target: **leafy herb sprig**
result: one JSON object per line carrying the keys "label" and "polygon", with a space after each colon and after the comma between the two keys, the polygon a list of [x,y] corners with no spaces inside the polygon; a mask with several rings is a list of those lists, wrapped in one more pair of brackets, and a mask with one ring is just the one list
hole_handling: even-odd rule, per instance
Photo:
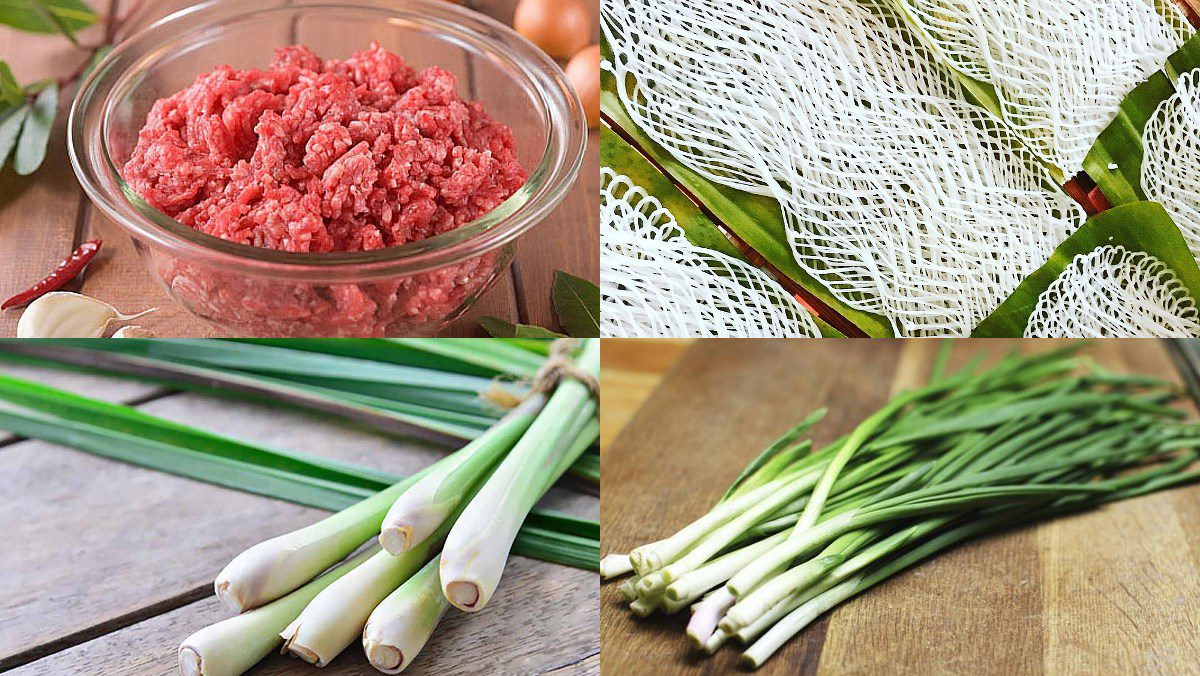
{"label": "leafy herb sprig", "polygon": [[[62,35],[75,47],[91,55],[77,70],[63,77],[37,81],[23,86],[17,79],[8,63],[0,60],[0,171],[7,165],[11,156],[13,170],[20,175],[30,175],[41,166],[46,156],[50,134],[57,115],[61,90],[86,76],[111,48],[108,44],[121,22],[110,18],[104,42],[97,45],[84,45],[78,39],[77,32],[99,22],[100,16],[80,0],[0,0],[0,24],[24,32]],[[135,3],[134,9],[124,15],[129,17],[140,3]]]}

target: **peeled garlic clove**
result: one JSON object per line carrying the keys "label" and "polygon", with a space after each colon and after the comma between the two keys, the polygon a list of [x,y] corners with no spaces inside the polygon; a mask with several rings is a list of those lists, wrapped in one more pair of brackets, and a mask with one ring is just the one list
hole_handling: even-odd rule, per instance
{"label": "peeled garlic clove", "polygon": [[123,326],[113,333],[112,338],[153,338],[154,336],[151,332],[139,326],[133,325],[128,326]]}
{"label": "peeled garlic clove", "polygon": [[111,322],[131,320],[155,311],[151,309],[134,315],[123,315],[110,304],[81,294],[69,292],[51,292],[33,301],[24,311],[18,323],[17,338],[94,338],[103,336]]}

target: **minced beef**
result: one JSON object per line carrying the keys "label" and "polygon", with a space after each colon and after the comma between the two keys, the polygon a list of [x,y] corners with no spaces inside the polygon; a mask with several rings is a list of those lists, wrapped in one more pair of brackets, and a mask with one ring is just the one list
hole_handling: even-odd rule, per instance
{"label": "minced beef", "polygon": [[[198,77],[191,86],[154,104],[123,173],[129,185],[151,205],[184,224],[222,239],[281,251],[317,253],[372,250],[418,240],[457,228],[491,211],[519,189],[528,176],[517,160],[512,129],[491,118],[479,103],[465,101],[455,92],[456,76],[436,66],[416,72],[398,56],[375,43],[345,60],[324,61],[305,46],[281,47],[266,70],[239,70],[224,65]],[[156,271],[193,310],[242,332],[258,335],[384,335],[424,325],[456,310],[494,277],[490,255],[462,265],[385,284],[314,287],[240,280],[180,261]]]}
{"label": "minced beef", "polygon": [[304,45],[280,48],[267,70],[238,70],[224,65],[198,77],[193,85],[154,104],[123,173],[126,180],[151,205],[186,225],[227,240],[284,251],[301,252],[361,251],[402,244],[451,230],[484,215],[508,198],[525,182],[526,173],[517,160],[512,129],[492,119],[479,103],[466,102],[455,93],[456,76],[436,66],[416,72],[399,57],[376,44],[344,60],[323,61]]}

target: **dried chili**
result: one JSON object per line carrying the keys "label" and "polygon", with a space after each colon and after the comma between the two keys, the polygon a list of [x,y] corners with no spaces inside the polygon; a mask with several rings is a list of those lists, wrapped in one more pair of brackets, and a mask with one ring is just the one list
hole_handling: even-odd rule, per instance
{"label": "dried chili", "polygon": [[84,242],[59,264],[53,272],[26,290],[12,296],[0,304],[0,310],[21,306],[29,303],[46,294],[61,288],[78,275],[98,253],[102,245],[102,241],[97,239]]}

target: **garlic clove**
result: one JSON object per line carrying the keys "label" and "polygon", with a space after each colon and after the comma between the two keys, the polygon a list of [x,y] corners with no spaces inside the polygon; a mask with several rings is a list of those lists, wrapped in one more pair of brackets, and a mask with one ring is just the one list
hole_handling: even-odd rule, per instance
{"label": "garlic clove", "polygon": [[25,309],[18,323],[17,338],[95,338],[103,336],[111,322],[132,320],[154,311],[154,308],[132,315],[123,315],[110,304],[81,294],[70,292],[52,292],[38,298]]}

